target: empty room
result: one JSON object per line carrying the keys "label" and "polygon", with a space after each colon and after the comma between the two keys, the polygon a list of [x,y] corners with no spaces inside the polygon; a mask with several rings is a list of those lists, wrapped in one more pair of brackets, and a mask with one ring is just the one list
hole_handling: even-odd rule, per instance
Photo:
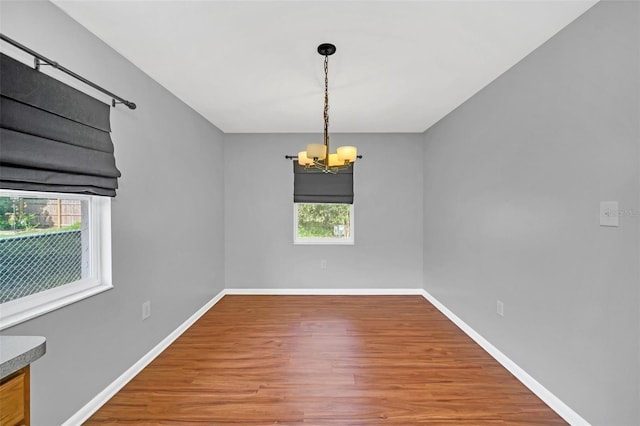
{"label": "empty room", "polygon": [[0,425],[318,425],[640,425],[640,2],[634,0],[248,1],[182,0],[0,0]]}

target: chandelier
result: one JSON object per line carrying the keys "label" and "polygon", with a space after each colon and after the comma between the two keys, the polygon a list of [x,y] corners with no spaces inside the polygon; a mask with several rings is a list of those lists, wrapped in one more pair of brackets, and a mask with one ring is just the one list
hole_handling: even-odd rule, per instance
{"label": "chandelier", "polygon": [[341,170],[351,167],[357,158],[363,158],[357,154],[357,148],[354,146],[344,146],[338,147],[335,153],[330,153],[330,140],[328,132],[329,124],[329,108],[328,85],[328,63],[329,57],[335,53],[336,49],[335,45],[328,43],[323,43],[318,46],[317,50],[319,54],[324,56],[325,91],[324,92],[324,138],[323,143],[316,143],[307,145],[306,150],[299,152],[297,156],[286,156],[287,159],[297,159],[299,165],[307,169],[318,169],[325,173],[336,173]]}

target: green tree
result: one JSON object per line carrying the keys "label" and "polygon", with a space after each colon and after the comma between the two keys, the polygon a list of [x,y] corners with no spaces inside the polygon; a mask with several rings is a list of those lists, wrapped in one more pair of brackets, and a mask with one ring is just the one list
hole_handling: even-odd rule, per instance
{"label": "green tree", "polygon": [[0,197],[0,229],[6,230],[7,229],[25,230],[29,231],[37,227],[36,214],[29,214],[24,212],[25,203],[23,198],[7,197]]}
{"label": "green tree", "polygon": [[0,197],[0,230],[11,229],[11,227],[9,224],[9,217],[13,212],[13,205],[12,201],[10,197]]}
{"label": "green tree", "polygon": [[347,204],[298,204],[298,235],[302,237],[334,237],[334,225],[343,225],[345,230],[345,236],[350,236],[350,231],[349,227],[350,221],[350,206]]}

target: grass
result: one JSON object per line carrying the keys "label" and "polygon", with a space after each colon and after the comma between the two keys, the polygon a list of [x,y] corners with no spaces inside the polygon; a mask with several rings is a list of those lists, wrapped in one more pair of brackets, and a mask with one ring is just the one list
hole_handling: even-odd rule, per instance
{"label": "grass", "polygon": [[42,229],[34,228],[27,230],[8,230],[0,231],[0,238],[23,237],[23,236],[38,235],[42,234],[59,232],[64,231],[77,230],[81,228],[81,222],[77,222],[73,224],[59,228],[46,228]]}

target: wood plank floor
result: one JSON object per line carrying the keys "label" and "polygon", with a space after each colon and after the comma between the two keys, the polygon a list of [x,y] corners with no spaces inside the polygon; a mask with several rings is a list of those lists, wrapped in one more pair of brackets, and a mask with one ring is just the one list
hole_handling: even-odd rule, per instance
{"label": "wood plank floor", "polygon": [[421,296],[235,296],[226,296],[94,415],[86,424],[241,425],[297,424],[312,425],[407,425],[418,424],[441,425],[549,425],[566,423]]}

